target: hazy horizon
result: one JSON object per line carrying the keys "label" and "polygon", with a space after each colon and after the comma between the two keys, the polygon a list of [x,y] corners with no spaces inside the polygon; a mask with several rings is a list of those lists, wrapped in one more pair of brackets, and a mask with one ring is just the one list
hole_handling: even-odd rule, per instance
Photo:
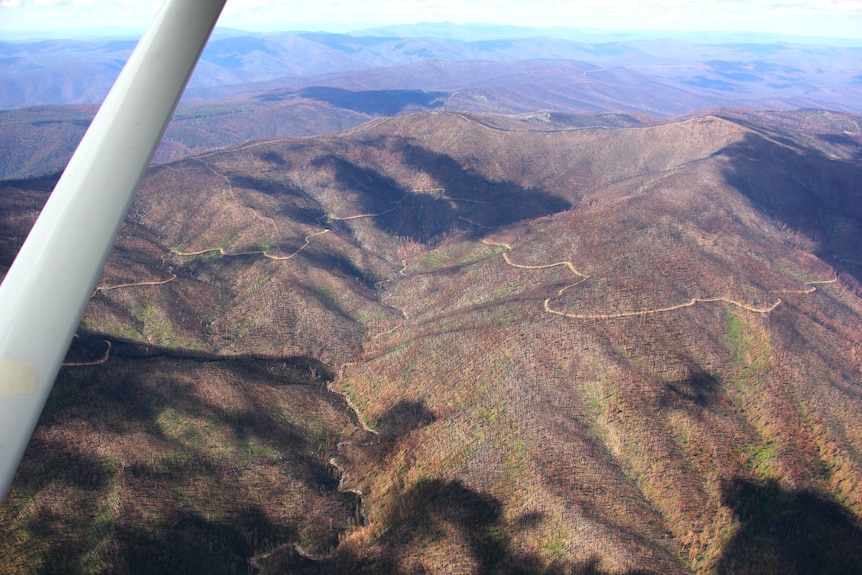
{"label": "hazy horizon", "polygon": [[[309,31],[351,33],[389,26],[413,26],[419,23],[448,23],[460,25],[510,26],[535,29],[550,33],[557,29],[670,36],[701,33],[712,34],[776,35],[817,41],[862,42],[862,1],[801,0],[744,2],[736,0],[713,0],[697,3],[684,0],[657,0],[649,2],[634,2],[630,0],[610,0],[600,3],[581,3],[575,6],[556,1],[528,2],[522,0],[454,2],[418,0],[409,1],[377,0],[360,4],[333,0],[310,6],[299,2],[277,2],[273,0],[230,0],[219,22],[219,28],[258,32]],[[0,38],[8,40],[127,35],[138,35],[150,22],[163,0],[0,0]]]}

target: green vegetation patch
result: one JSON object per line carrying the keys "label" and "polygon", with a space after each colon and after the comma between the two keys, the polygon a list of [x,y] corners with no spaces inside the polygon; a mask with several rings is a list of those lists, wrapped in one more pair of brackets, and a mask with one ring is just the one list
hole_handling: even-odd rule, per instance
{"label": "green vegetation patch", "polygon": [[249,296],[253,295],[263,289],[272,277],[272,272],[265,271],[258,274],[245,286],[244,295]]}
{"label": "green vegetation patch", "polygon": [[205,449],[213,455],[226,454],[230,449],[231,444],[235,442],[224,433],[224,429],[210,423],[207,419],[200,417],[194,417],[188,414],[170,407],[164,407],[156,417],[155,422],[165,437],[187,450]]}
{"label": "green vegetation patch", "polygon": [[762,478],[766,478],[770,476],[770,471],[777,459],[778,455],[778,450],[775,441],[771,440],[767,440],[761,445],[748,446],[749,465],[756,474]]}
{"label": "green vegetation patch", "polygon": [[81,325],[87,331],[115,336],[114,337],[131,340],[141,340],[141,335],[132,325],[120,325],[109,322],[92,319],[84,319]]}
{"label": "green vegetation patch", "polygon": [[311,286],[311,289],[329,303],[334,306],[338,306],[339,302],[334,289],[332,286],[325,284],[318,284]]}
{"label": "green vegetation patch", "polygon": [[428,252],[419,260],[418,267],[420,271],[432,271],[457,266],[465,266],[504,253],[507,249],[502,246],[490,246],[477,242],[460,243],[440,246]]}
{"label": "green vegetation patch", "polygon": [[763,331],[748,325],[744,317],[729,305],[724,312],[724,317],[726,330],[723,342],[731,354],[731,361],[729,379],[738,389],[748,385],[758,385],[761,377],[771,362],[771,350],[768,335]]}
{"label": "green vegetation patch", "polygon": [[493,291],[490,297],[494,300],[499,300],[519,292],[523,289],[523,284],[520,282],[515,282],[506,285]]}
{"label": "green vegetation patch", "polygon": [[220,248],[226,251],[230,248],[239,236],[241,231],[237,230],[225,235],[220,237],[216,242],[216,247]]}

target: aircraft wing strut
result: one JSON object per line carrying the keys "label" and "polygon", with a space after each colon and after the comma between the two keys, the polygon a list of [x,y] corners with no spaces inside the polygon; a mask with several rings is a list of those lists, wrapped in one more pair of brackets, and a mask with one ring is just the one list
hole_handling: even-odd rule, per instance
{"label": "aircraft wing strut", "polygon": [[30,438],[105,261],[133,199],[136,190],[226,0],[167,0],[132,54],[74,154],[0,286],[0,500],[4,497]]}

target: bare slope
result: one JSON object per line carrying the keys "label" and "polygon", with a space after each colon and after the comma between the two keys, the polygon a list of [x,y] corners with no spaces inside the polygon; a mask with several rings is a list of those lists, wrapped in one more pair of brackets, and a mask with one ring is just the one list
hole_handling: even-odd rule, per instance
{"label": "bare slope", "polygon": [[[285,517],[273,553],[254,561],[265,572],[733,573],[850,572],[859,570],[862,459],[860,319],[858,244],[862,243],[861,169],[852,141],[820,139],[745,119],[709,116],[649,127],[550,129],[540,119],[426,113],[369,123],[344,136],[259,142],[152,169],[84,318],[86,330],[161,348],[194,350],[220,358],[265,357],[301,357],[323,362],[336,374],[330,385],[347,396],[360,419],[350,425],[348,406],[330,415],[345,443],[328,442],[322,455],[346,472],[341,487],[362,494],[362,526],[334,516],[333,529],[344,533],[335,552],[304,559],[292,546],[303,528]],[[13,247],[40,195],[15,182],[2,192],[18,208],[4,213],[4,246]],[[46,497],[21,479],[3,512],[27,519]],[[49,414],[40,433],[70,429],[76,420]],[[299,427],[314,426],[314,420],[285,407],[282,415]],[[18,558],[33,530],[3,544]],[[111,359],[89,371],[129,369]],[[110,532],[95,557],[117,548]],[[32,450],[28,465],[53,466]],[[192,428],[207,424],[213,414],[202,413]],[[214,376],[202,372],[193,379],[203,386]],[[105,501],[107,487],[98,484],[95,500]],[[247,389],[238,375],[226,389]],[[72,406],[85,399],[74,393],[63,399]],[[263,424],[252,432],[269,441]]]}

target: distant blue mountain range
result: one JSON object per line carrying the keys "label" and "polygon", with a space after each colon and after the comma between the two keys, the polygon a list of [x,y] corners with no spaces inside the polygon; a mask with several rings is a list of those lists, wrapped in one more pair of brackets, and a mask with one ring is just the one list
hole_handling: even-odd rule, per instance
{"label": "distant blue mountain range", "polygon": [[[212,100],[263,89],[320,86],[343,89],[384,90],[412,89],[441,90],[493,87],[482,72],[474,77],[449,64],[517,63],[524,82],[544,83],[541,72],[526,79],[523,62],[558,61],[585,63],[621,77],[658,82],[667,87],[668,106],[643,111],[662,113],[719,105],[738,105],[778,108],[820,108],[862,113],[859,72],[862,68],[862,47],[774,36],[742,34],[654,34],[563,29],[542,30],[529,28],[442,24],[386,27],[349,34],[310,32],[251,34],[234,30],[219,30],[207,47],[187,91],[187,99]],[[102,100],[135,43],[127,38],[0,42],[0,110],[50,104],[96,103]],[[417,77],[417,64],[438,62],[435,74]],[[597,109],[616,111],[616,98],[595,102]],[[596,71],[590,71],[584,79],[597,80]]]}

